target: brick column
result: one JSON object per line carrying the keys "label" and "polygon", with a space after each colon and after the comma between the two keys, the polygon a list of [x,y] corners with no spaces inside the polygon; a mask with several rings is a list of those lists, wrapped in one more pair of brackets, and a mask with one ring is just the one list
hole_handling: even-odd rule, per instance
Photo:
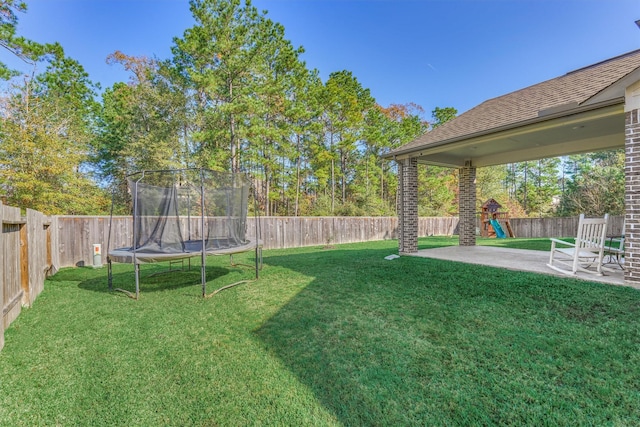
{"label": "brick column", "polygon": [[[640,284],[640,107],[625,112],[625,219],[626,223],[625,238],[625,281],[634,284]],[[627,101],[630,99],[627,93]]]}
{"label": "brick column", "polygon": [[399,230],[399,253],[413,253],[417,252],[418,224],[418,207],[417,168],[417,158],[408,158],[398,161],[399,191],[398,204]]}
{"label": "brick column", "polygon": [[459,246],[476,246],[476,168],[472,166],[470,160],[464,167],[459,169]]}

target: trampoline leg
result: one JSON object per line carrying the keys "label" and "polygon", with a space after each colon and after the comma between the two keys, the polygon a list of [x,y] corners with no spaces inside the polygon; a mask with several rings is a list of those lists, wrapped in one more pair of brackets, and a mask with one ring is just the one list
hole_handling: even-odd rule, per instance
{"label": "trampoline leg", "polygon": [[256,247],[255,252],[255,276],[257,280],[259,277],[259,255],[258,251],[259,251],[258,247]]}
{"label": "trampoline leg", "polygon": [[140,264],[136,263],[135,264],[135,277],[136,291],[136,295],[135,299],[138,300],[139,296],[139,278],[140,268]]}
{"label": "trampoline leg", "polygon": [[112,264],[111,259],[109,259],[107,260],[108,274],[108,287],[109,291],[112,291],[113,290],[112,281]]}
{"label": "trampoline leg", "polygon": [[201,268],[201,272],[202,290],[202,294],[203,298],[206,297],[206,255],[202,254]]}

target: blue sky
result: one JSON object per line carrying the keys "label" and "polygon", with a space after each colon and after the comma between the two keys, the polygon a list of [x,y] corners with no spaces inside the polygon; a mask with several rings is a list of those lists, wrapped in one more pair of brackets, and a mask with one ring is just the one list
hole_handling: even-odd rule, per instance
{"label": "blue sky", "polygon": [[[268,12],[268,17],[284,26],[286,38],[295,46],[306,48],[302,58],[309,68],[317,68],[324,81],[332,71],[350,70],[383,106],[413,102],[424,107],[426,119],[435,107],[454,107],[461,113],[488,99],[561,75],[572,70],[640,48],[640,29],[633,23],[640,18],[640,1],[633,0],[253,0],[253,5]],[[120,67],[105,64],[106,56],[117,49],[131,55],[145,55],[168,59],[173,40],[194,24],[186,0],[27,0],[29,12],[20,15],[18,33],[39,42],[60,42],[68,55],[77,60],[85,67],[93,81],[107,87],[118,81],[126,81],[129,77]],[[0,51],[0,60],[8,61],[7,51]]]}

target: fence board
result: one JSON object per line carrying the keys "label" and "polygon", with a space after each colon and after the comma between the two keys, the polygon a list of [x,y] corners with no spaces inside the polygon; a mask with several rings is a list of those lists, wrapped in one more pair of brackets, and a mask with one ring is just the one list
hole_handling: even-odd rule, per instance
{"label": "fence board", "polygon": [[27,243],[28,251],[27,255],[28,265],[28,280],[26,286],[22,288],[25,293],[23,297],[23,305],[31,306],[34,301],[44,288],[44,281],[51,268],[51,252],[50,248],[51,236],[49,229],[50,225],[46,223],[48,221],[42,213],[31,209],[27,209]]}
{"label": "fence board", "polygon": [[58,217],[54,216],[49,218],[49,225],[47,233],[49,244],[49,253],[51,257],[50,262],[50,267],[49,274],[55,274],[61,267],[61,256],[59,251],[60,247],[59,242],[59,228]]}
{"label": "fence board", "polygon": [[2,320],[4,329],[8,328],[13,321],[19,314],[21,310],[21,301],[23,294],[21,282],[21,235],[20,231],[23,226],[20,214],[20,209],[8,206],[3,206],[2,224],[3,244],[2,249],[4,253],[2,269],[2,281],[3,303]]}
{"label": "fence board", "polygon": [[[566,237],[575,237],[579,221],[579,217],[575,216],[573,217],[528,218],[514,218],[510,219],[510,223],[516,236],[520,238]],[[611,216],[609,220],[608,230],[608,234],[613,235],[618,235],[622,234],[623,216]]]}
{"label": "fence board", "polygon": [[29,305],[29,256],[28,233],[28,224],[20,225],[19,237],[20,241],[19,261],[20,267],[20,284],[22,293],[21,298],[22,305],[25,305],[25,298],[26,300],[26,304]]}

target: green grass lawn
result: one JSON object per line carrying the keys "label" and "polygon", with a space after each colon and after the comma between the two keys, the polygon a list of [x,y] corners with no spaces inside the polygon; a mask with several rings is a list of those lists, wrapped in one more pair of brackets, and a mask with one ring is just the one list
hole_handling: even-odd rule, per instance
{"label": "green grass lawn", "polygon": [[[199,266],[189,271],[150,276],[165,265],[144,265],[140,300],[107,290],[106,269],[66,268],[48,280],[43,293],[5,332],[5,347],[0,354],[0,425],[23,426],[45,425],[196,426],[286,425],[297,426],[350,425],[383,426],[428,425],[640,425],[640,291],[578,280],[414,257],[384,260],[385,256],[397,252],[396,240],[361,244],[265,251],[260,281],[230,288],[209,299],[201,299]],[[253,274],[250,270],[229,267],[227,257],[209,257],[207,270],[208,292]],[[480,244],[503,244],[532,249],[548,249],[548,239],[511,239],[502,241],[479,240]],[[115,265],[115,286],[134,290],[131,265]],[[457,243],[457,239],[435,237],[419,239],[420,249]],[[251,253],[236,258],[251,261]]]}

